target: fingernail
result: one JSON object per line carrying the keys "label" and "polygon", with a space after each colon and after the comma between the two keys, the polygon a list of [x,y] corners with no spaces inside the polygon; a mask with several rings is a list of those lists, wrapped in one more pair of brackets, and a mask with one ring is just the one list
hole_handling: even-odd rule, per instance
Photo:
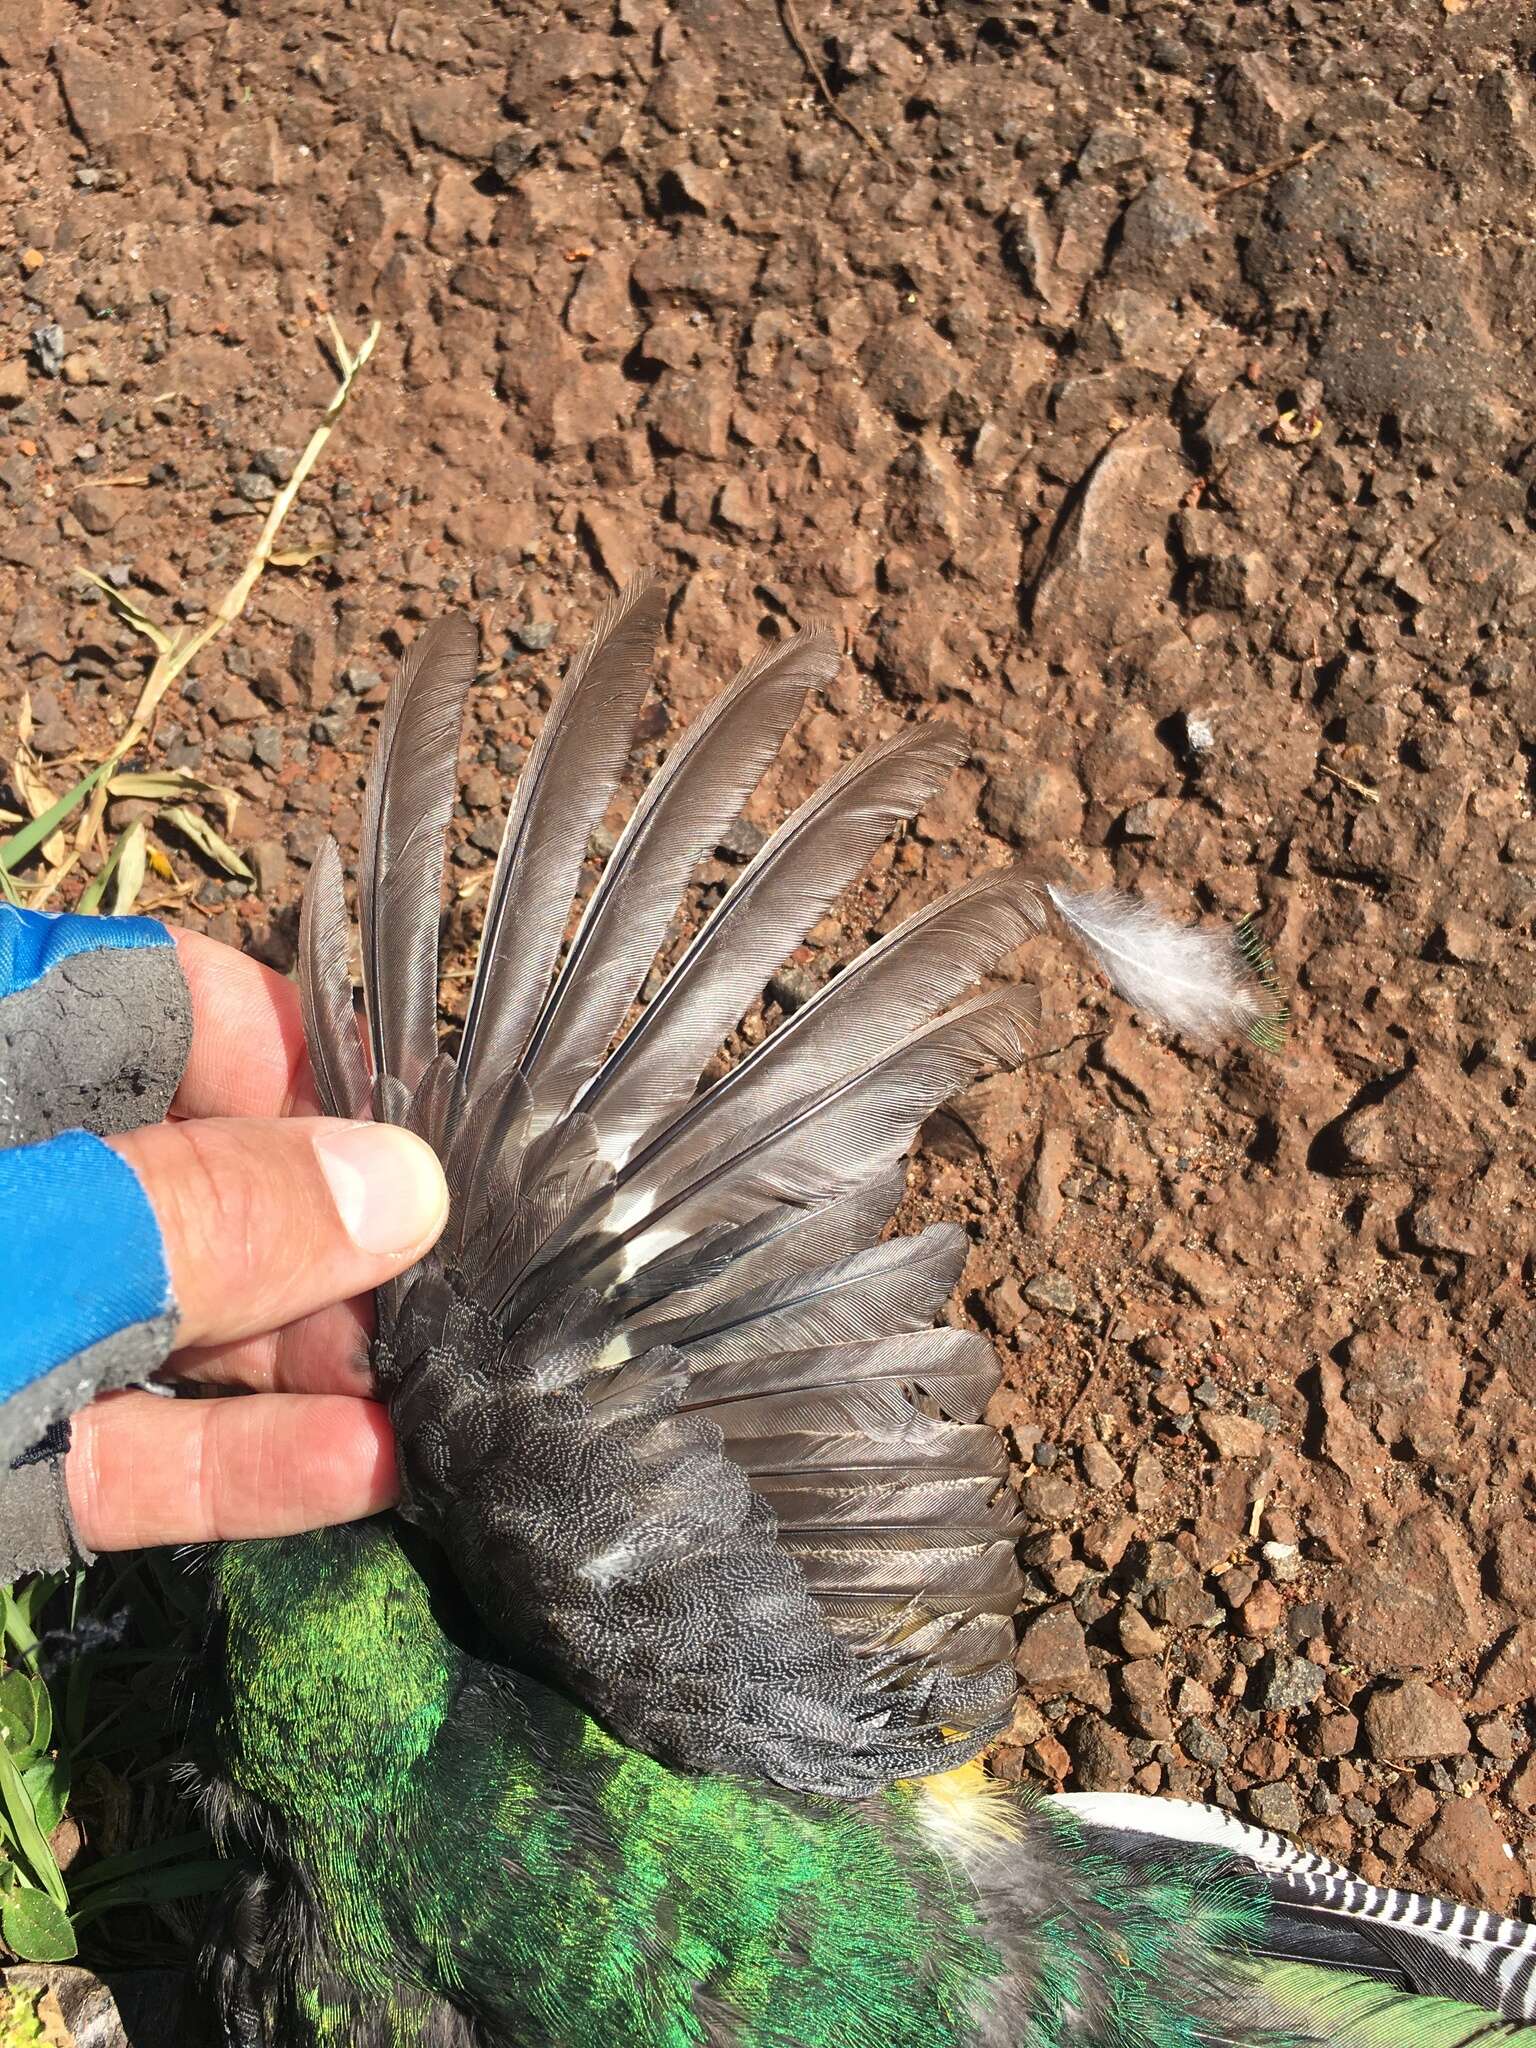
{"label": "fingernail", "polygon": [[446,1215],[448,1196],[441,1168],[429,1146],[411,1134],[388,1124],[332,1125],[314,1138],[315,1153],[344,1229],[359,1249],[374,1255],[394,1255],[415,1250],[434,1238]]}

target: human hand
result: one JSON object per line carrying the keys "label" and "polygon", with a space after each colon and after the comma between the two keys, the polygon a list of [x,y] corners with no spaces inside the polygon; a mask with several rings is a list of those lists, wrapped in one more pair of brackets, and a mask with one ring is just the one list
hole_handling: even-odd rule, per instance
{"label": "human hand", "polygon": [[304,1044],[297,992],[283,977],[198,933],[176,932],[177,953],[193,999],[191,1055],[168,1121],[109,1140],[138,1176],[159,1224],[180,1324],[167,1375],[248,1390],[249,1398],[174,1400],[136,1390],[102,1396],[74,1417],[65,1473],[75,1524],[86,1545],[97,1550],[289,1533],[364,1516],[390,1505],[398,1491],[391,1433],[383,1407],[368,1397],[372,1289],[416,1260],[438,1236],[447,1216],[447,1187],[431,1149],[403,1130],[320,1118]]}

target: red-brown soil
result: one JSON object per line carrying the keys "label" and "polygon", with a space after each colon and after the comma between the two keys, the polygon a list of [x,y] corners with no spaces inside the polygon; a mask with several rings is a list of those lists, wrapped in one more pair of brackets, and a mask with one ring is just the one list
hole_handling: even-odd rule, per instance
{"label": "red-brown soil", "polygon": [[[452,916],[471,930],[509,784],[563,661],[611,586],[649,563],[676,588],[652,752],[760,642],[806,619],[832,620],[850,648],[843,679],[805,720],[755,814],[767,819],[861,743],[941,705],[972,741],[967,769],[775,987],[781,1002],[912,902],[1016,847],[1212,918],[1257,917],[1295,1014],[1283,1054],[1157,1044],[1052,940],[1030,949],[1045,1008],[1038,1056],[934,1121],[913,1178],[913,1213],[961,1213],[977,1241],[962,1312],[997,1333],[1029,1537],[1022,1704],[1000,1767],[1038,1780],[1210,1796],[1378,1872],[1503,1906],[1536,1888],[1536,1501],[1532,990],[1536,990],[1536,549],[1532,536],[1536,28],[1516,0],[1114,0],[878,7],[618,0],[615,8],[33,0],[0,8],[0,190],[8,287],[0,320],[0,753],[26,689],[58,789],[124,728],[145,649],[73,570],[90,564],[171,622],[218,598],[334,384],[321,313],[384,336],[284,540],[325,552],[264,580],[246,618],[165,704],[145,762],[187,764],[236,789],[253,892],[164,841],[187,900],[152,882],[147,901],[287,965],[305,864],[328,829],[355,853],[361,775],[396,636],[449,603],[476,611],[491,682],[477,693]],[[823,100],[784,24],[794,18],[845,122]],[[62,330],[52,376],[32,338]]]}

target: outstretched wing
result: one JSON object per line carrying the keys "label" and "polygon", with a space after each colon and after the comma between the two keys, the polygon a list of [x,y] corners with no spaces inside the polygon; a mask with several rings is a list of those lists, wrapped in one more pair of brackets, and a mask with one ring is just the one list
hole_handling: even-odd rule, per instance
{"label": "outstretched wing", "polygon": [[[999,1729],[1013,1697],[1010,1618],[1018,1592],[1011,1503],[999,1439],[980,1418],[998,1374],[984,1339],[932,1326],[960,1276],[967,1241],[954,1226],[882,1243],[919,1123],[984,1068],[1017,1061],[1036,1013],[1032,990],[1009,984],[957,1002],[1042,921],[1042,898],[1016,869],[991,871],[893,931],[706,1087],[700,1077],[774,972],[890,833],[934,794],[964,751],[945,727],[915,726],[857,758],[783,822],[635,1012],[688,880],[756,786],[804,701],[837,667],[830,636],[801,633],[755,661],[675,748],[641,799],[567,940],[576,878],[622,770],[660,606],[643,586],[613,605],[558,696],[512,805],[457,1057],[422,1032],[421,991],[435,985],[445,803],[466,679],[463,631],[442,624],[401,670],[373,770],[360,890],[375,1113],[410,1124],[439,1150],[453,1194],[451,1224],[431,1256],[381,1293],[376,1365],[397,1429],[407,1511],[433,1533],[510,1660],[562,1683],[625,1741],[674,1763],[850,1797],[960,1762]],[[301,955],[315,1066],[350,1103],[360,1082],[333,862],[319,861],[308,896]]]}

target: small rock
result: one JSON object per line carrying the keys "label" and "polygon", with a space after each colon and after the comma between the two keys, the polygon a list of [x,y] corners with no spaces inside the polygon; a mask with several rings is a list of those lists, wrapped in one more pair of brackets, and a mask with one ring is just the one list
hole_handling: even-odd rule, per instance
{"label": "small rock", "polygon": [[1069,1131],[1059,1125],[1044,1123],[1041,1129],[1034,1160],[1021,1199],[1021,1209],[1039,1230],[1050,1230],[1060,1219],[1064,1209],[1063,1182],[1072,1158],[1072,1140]]}
{"label": "small rock", "polygon": [[1253,1786],[1245,1796],[1245,1806],[1252,1819],[1260,1826],[1288,1836],[1299,1834],[1303,1823],[1303,1815],[1295,1792],[1289,1783],[1281,1782]]}
{"label": "small rock", "polygon": [[747,476],[739,474],[731,477],[722,487],[715,504],[716,516],[721,523],[737,532],[751,536],[770,537],[776,528],[777,518],[765,492]]}
{"label": "small rock", "polygon": [[1416,1852],[1415,1862],[1434,1890],[1504,1911],[1521,1888],[1520,1871],[1484,1800],[1474,1797],[1450,1801]]}
{"label": "small rock", "polygon": [[31,744],[34,752],[44,759],[55,759],[75,751],[81,743],[80,733],[73,721],[61,714],[47,720],[40,720],[33,732]]}
{"label": "small rock", "polygon": [[1500,1714],[1481,1721],[1476,1730],[1477,1745],[1485,1754],[1503,1762],[1512,1761],[1515,1753],[1514,1733],[1508,1719]]}
{"label": "small rock", "polygon": [[952,349],[939,337],[925,319],[915,317],[897,320],[866,344],[862,359],[866,379],[874,394],[894,412],[922,424],[937,417],[959,380],[959,363]]}
{"label": "small rock", "polygon": [[1091,1670],[1085,1633],[1070,1605],[1050,1607],[1025,1627],[1014,1662],[1022,1682],[1041,1694],[1059,1691],[1086,1677]]}
{"label": "small rock", "polygon": [[1536,1620],[1524,1620],[1499,1641],[1480,1674],[1471,1704],[1475,1712],[1488,1712],[1517,1705],[1536,1695]]}
{"label": "small rock", "polygon": [[1370,1753],[1380,1759],[1399,1762],[1466,1754],[1471,1744],[1468,1725],[1452,1701],[1431,1688],[1424,1680],[1414,1677],[1395,1685],[1378,1687],[1367,1701],[1361,1721]]}
{"label": "small rock", "polygon": [[1127,1604],[1118,1612],[1117,1629],[1121,1645],[1127,1656],[1134,1659],[1160,1657],[1166,1647],[1167,1638],[1163,1632],[1153,1627],[1135,1604]]}
{"label": "small rock", "polygon": [[1222,1768],[1229,1762],[1230,1754],[1227,1746],[1218,1733],[1201,1720],[1191,1718],[1184,1722],[1179,1732],[1180,1745],[1193,1761],[1215,1768]]}
{"label": "small rock", "polygon": [[1484,921],[1461,912],[1449,912],[1442,920],[1432,937],[1431,949],[1441,958],[1453,964],[1468,965],[1486,964],[1492,957],[1493,935]]}
{"label": "small rock", "polygon": [[638,324],[630,295],[630,274],[628,258],[621,249],[595,251],[585,264],[565,310],[565,324],[572,333],[585,340],[613,342],[615,337],[632,337]]}
{"label": "small rock", "polygon": [[1181,282],[1197,272],[1200,252],[1213,233],[1213,223],[1197,191],[1174,176],[1162,174],[1156,176],[1128,203],[1121,220],[1119,239],[1111,271],[1119,282],[1132,282],[1141,277],[1169,292],[1178,289]]}
{"label": "small rock", "polygon": [[1123,813],[1120,823],[1123,836],[1128,839],[1140,841],[1153,841],[1162,834],[1178,808],[1175,799],[1155,798],[1136,803]]}
{"label": "small rock", "polygon": [[260,896],[269,901],[279,900],[286,891],[288,876],[288,859],[283,845],[275,839],[264,839],[255,843],[246,850],[246,857],[255,877],[256,888]]}
{"label": "small rock", "polygon": [[1215,1706],[1214,1698],[1208,1687],[1199,1680],[1192,1677],[1184,1677],[1179,1681],[1176,1694],[1176,1704],[1180,1715],[1193,1720],[1213,1714]]}
{"label": "small rock", "polygon": [[1152,1740],[1169,1740],[1174,1730],[1165,1703],[1166,1681],[1161,1663],[1152,1657],[1130,1661],[1121,1666],[1115,1675],[1128,1717],[1138,1733]]}
{"label": "small rock", "polygon": [[[419,142],[468,162],[490,162],[498,139],[498,132],[489,113],[473,103],[468,94],[465,80],[454,79],[422,86],[405,101],[404,112]],[[241,182],[257,183],[257,179],[248,177]]]}
{"label": "small rock", "polygon": [[580,517],[582,532],[598,562],[616,589],[621,589],[634,579],[642,566],[643,548],[629,519],[598,503],[583,507]]}
{"label": "small rock", "polygon": [[1043,1311],[1051,1311],[1070,1316],[1077,1312],[1077,1297],[1069,1281],[1061,1274],[1049,1271],[1033,1277],[1024,1288],[1025,1300],[1032,1306]]}
{"label": "small rock", "polygon": [[1222,1596],[1232,1608],[1240,1608],[1253,1592],[1258,1583],[1258,1573],[1248,1565],[1234,1567],[1219,1574],[1216,1582]]}
{"label": "small rock", "polygon": [[793,964],[788,964],[775,972],[769,979],[765,991],[769,999],[787,1014],[791,1014],[808,1002],[815,993],[818,985],[817,977],[807,969]]}
{"label": "small rock", "polygon": [[1223,150],[1235,162],[1254,167],[1275,161],[1296,149],[1311,103],[1280,65],[1262,52],[1247,52],[1217,74],[1215,89],[1203,109],[1199,127],[1200,146]]}
{"label": "small rock", "polygon": [[1517,1772],[1513,1776],[1508,1787],[1508,1799],[1517,1811],[1527,1814],[1536,1813],[1536,1753],[1528,1756]]}
{"label": "small rock", "polygon": [[1082,1790],[1101,1792],[1123,1791],[1131,1782],[1133,1764],[1130,1749],[1124,1736],[1099,1714],[1086,1714],[1078,1721],[1070,1732],[1067,1745],[1072,1759],[1074,1784]]}
{"label": "small rock", "polygon": [[262,702],[246,684],[237,680],[230,681],[218,695],[209,701],[208,709],[220,725],[228,725],[260,717],[264,709]]}
{"label": "small rock", "polygon": [[1107,1571],[1113,1571],[1119,1566],[1136,1532],[1137,1525],[1135,1516],[1127,1514],[1090,1523],[1082,1529],[1080,1541],[1083,1553],[1089,1562]]}
{"label": "small rock", "polygon": [[1110,124],[1101,124],[1091,131],[1077,158],[1077,168],[1084,178],[1093,178],[1140,160],[1144,152],[1139,138],[1129,131]]}
{"label": "small rock", "polygon": [[1220,1412],[1202,1414],[1197,1425],[1199,1433],[1219,1458],[1256,1458],[1262,1455],[1265,1445],[1265,1432],[1262,1425],[1250,1418]]}
{"label": "small rock", "polygon": [[1184,748],[1188,755],[1196,758],[1211,751],[1215,743],[1215,733],[1210,719],[1206,716],[1185,711],[1182,715]]}
{"label": "small rock", "polygon": [[276,496],[278,485],[270,476],[258,470],[253,469],[237,474],[233,486],[237,496],[249,504],[267,504]]}
{"label": "small rock", "polygon": [[[1322,1696],[1327,1676],[1322,1667],[1309,1659],[1279,1651],[1269,1651],[1255,1667],[1252,1682],[1252,1699],[1263,1711],[1290,1711],[1310,1705]],[[1354,1717],[1333,1717],[1337,1719],[1350,1719]]]}
{"label": "small rock", "polygon": [[1221,1608],[1207,1587],[1194,1574],[1154,1588],[1147,1601],[1147,1610],[1153,1619],[1174,1628],[1213,1628],[1222,1620]]}
{"label": "small rock", "polygon": [[71,642],[62,614],[50,607],[29,599],[18,608],[10,631],[9,646],[12,654],[22,660],[41,655],[53,663],[61,664],[69,658]]}
{"label": "small rock", "polygon": [[1193,1568],[1189,1560],[1179,1548],[1170,1542],[1155,1540],[1139,1545],[1134,1564],[1138,1580],[1149,1587],[1161,1586],[1190,1577]]}
{"label": "small rock", "polygon": [[1433,1668],[1463,1653],[1469,1641],[1484,1639],[1486,1631],[1475,1566],[1462,1536],[1436,1508],[1423,1508],[1406,1517],[1392,1537],[1330,1592],[1328,1612],[1331,1639],[1339,1655],[1367,1670]]}
{"label": "small rock", "polygon": [[532,159],[539,145],[539,139],[532,129],[514,124],[503,132],[493,147],[491,162],[496,177],[504,184],[510,184]]}
{"label": "small rock", "polygon": [[28,375],[25,362],[22,358],[13,357],[0,364],[0,406],[10,407],[20,404],[26,399],[28,391]]}
{"label": "small rock", "polygon": [[121,52],[115,60],[85,46],[74,36],[62,35],[54,47],[54,61],[72,125],[92,152],[107,149],[143,127],[159,112],[159,103],[145,66],[128,61]]}
{"label": "small rock", "polygon": [[55,323],[45,323],[34,329],[31,338],[33,354],[44,376],[53,378],[61,375],[67,351],[63,330]]}
{"label": "small rock", "polygon": [[110,532],[128,509],[128,493],[104,487],[90,487],[77,492],[71,502],[71,511],[88,534],[100,535]]}
{"label": "small rock", "polygon": [[1209,559],[1202,564],[1195,579],[1195,593],[1198,601],[1209,609],[1250,612],[1260,609],[1273,594],[1275,577],[1264,555],[1252,550],[1242,550]]}
{"label": "small rock", "polygon": [[650,410],[650,420],[657,434],[670,448],[707,459],[722,459],[728,451],[732,395],[729,386],[716,377],[692,377],[669,371],[658,385]]}
{"label": "small rock", "polygon": [[1162,1276],[1207,1308],[1222,1309],[1230,1306],[1234,1291],[1234,1282],[1228,1269],[1222,1261],[1203,1251],[1179,1245],[1170,1245],[1156,1255],[1154,1263]]}
{"label": "small rock", "polygon": [[1278,1591],[1270,1582],[1260,1583],[1242,1604],[1238,1619],[1238,1624],[1242,1634],[1251,1639],[1270,1634],[1282,1624],[1285,1612],[1284,1603]]}
{"label": "small rock", "polygon": [[1249,1777],[1271,1785],[1277,1778],[1288,1778],[1296,1760],[1289,1745],[1269,1735],[1256,1735],[1239,1758],[1239,1762]]}
{"label": "small rock", "polygon": [[253,471],[272,480],[279,485],[285,483],[291,475],[299,458],[298,450],[283,446],[269,446],[254,452],[249,464]]}
{"label": "small rock", "polygon": [[1053,1523],[1067,1520],[1075,1513],[1077,1505],[1076,1491],[1070,1481],[1052,1472],[1036,1469],[1026,1475],[1019,1486],[1019,1503],[1022,1510],[1039,1521]]}
{"label": "small rock", "polygon": [[1069,770],[1052,763],[1039,763],[1021,771],[995,774],[986,784],[978,807],[981,821],[988,831],[1018,847],[1056,842],[1075,837],[1084,823],[1084,803],[1077,779]]}
{"label": "small rock", "polygon": [[1059,1785],[1067,1779],[1071,1766],[1071,1760],[1064,1746],[1052,1735],[1046,1734],[1026,1749],[1026,1758],[1043,1777]]}
{"label": "small rock", "polygon": [[660,182],[658,196],[663,212],[719,213],[728,189],[719,174],[685,160],[664,174]]}
{"label": "small rock", "polygon": [[1386,1805],[1396,1820],[1414,1831],[1426,1827],[1438,1812],[1438,1802],[1428,1788],[1410,1780],[1400,1780],[1387,1794]]}
{"label": "small rock", "polygon": [[1322,1757],[1335,1759],[1349,1757],[1357,1749],[1360,1738],[1359,1718],[1350,1712],[1343,1711],[1321,1716],[1316,1725],[1317,1750]]}
{"label": "small rock", "polygon": [[463,785],[463,797],[468,808],[478,812],[496,809],[504,797],[502,779],[493,768],[481,765],[471,769],[465,777]]}
{"label": "small rock", "polygon": [[1155,1451],[1147,1447],[1138,1453],[1132,1472],[1132,1490],[1138,1510],[1144,1511],[1160,1499],[1166,1487],[1166,1469]]}
{"label": "small rock", "polygon": [[1119,1464],[1097,1440],[1091,1439],[1080,1449],[1079,1458],[1084,1478],[1089,1485],[1097,1490],[1106,1491],[1120,1484],[1124,1475]]}

